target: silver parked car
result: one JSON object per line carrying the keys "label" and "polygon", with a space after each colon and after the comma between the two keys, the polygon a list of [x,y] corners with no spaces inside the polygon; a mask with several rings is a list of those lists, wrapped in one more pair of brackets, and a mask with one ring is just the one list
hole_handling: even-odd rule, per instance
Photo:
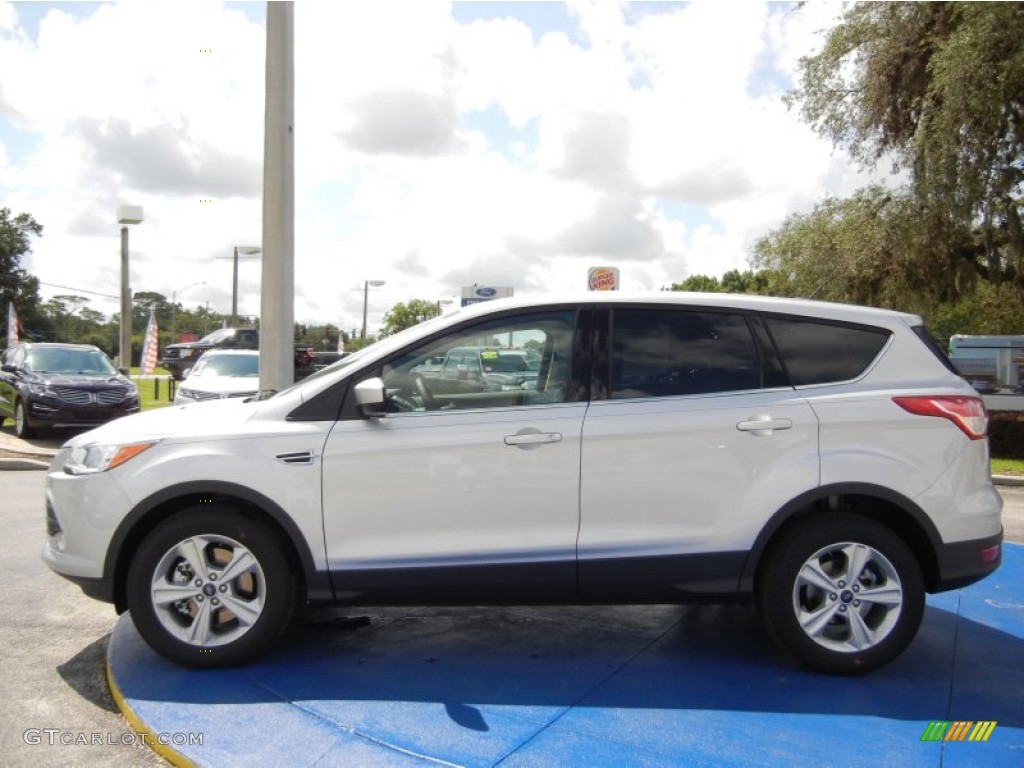
{"label": "silver parked car", "polygon": [[255,350],[212,350],[204,352],[175,391],[174,404],[185,404],[227,398],[244,398],[256,395],[259,387],[259,352]]}
{"label": "silver parked car", "polygon": [[[920,317],[891,311],[740,295],[590,293],[488,302],[444,315],[371,345],[266,400],[224,400],[201,407],[156,410],[114,422],[66,442],[47,473],[45,563],[96,597],[128,610],[141,635],[165,657],[195,668],[239,664],[259,655],[278,639],[300,604],[652,603],[753,600],[768,634],[810,668],[845,675],[875,670],[906,650],[922,620],[925,593],[954,589],[983,578],[1001,563],[1001,500],[990,482],[984,405],[926,335]],[[457,387],[420,373],[455,348],[478,346],[535,351],[539,365],[528,386],[496,389],[468,377]]]}

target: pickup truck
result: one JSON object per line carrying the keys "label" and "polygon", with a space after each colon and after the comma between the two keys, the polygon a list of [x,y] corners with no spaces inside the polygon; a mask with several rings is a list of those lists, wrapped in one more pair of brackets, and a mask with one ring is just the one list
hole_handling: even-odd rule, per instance
{"label": "pickup truck", "polygon": [[[175,380],[182,380],[191,369],[202,354],[211,349],[259,349],[259,331],[254,328],[221,328],[194,342],[185,342],[170,344],[165,347],[160,364],[169,371]],[[295,345],[294,350],[295,372],[296,379],[302,378],[312,372],[314,348],[304,345]]]}

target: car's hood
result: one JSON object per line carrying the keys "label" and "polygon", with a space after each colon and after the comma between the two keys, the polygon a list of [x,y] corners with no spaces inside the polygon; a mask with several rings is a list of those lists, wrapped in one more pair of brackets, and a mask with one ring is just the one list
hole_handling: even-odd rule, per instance
{"label": "car's hood", "polygon": [[118,374],[101,375],[93,374],[61,373],[47,373],[34,373],[26,378],[34,383],[45,383],[52,387],[74,387],[80,389],[107,388],[112,384],[119,384],[125,387],[131,386],[131,382],[123,376]]}
{"label": "car's hood", "polygon": [[117,419],[97,428],[73,437],[64,445],[73,446],[100,443],[122,443],[171,437],[201,439],[208,436],[221,435],[248,421],[261,406],[257,401],[247,402],[241,399],[225,399],[210,402],[179,406],[169,406]]}
{"label": "car's hood", "polygon": [[179,384],[179,388],[195,390],[208,393],[229,394],[245,392],[256,392],[259,388],[259,377],[248,377],[205,375],[190,375]]}

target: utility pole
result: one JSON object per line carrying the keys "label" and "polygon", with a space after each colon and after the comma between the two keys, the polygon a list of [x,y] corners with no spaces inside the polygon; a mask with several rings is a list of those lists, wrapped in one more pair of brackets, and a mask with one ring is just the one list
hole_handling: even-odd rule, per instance
{"label": "utility pole", "polygon": [[294,383],[294,357],[293,340],[294,318],[294,2],[266,2],[266,67],[262,263],[260,343],[260,389],[279,391]]}

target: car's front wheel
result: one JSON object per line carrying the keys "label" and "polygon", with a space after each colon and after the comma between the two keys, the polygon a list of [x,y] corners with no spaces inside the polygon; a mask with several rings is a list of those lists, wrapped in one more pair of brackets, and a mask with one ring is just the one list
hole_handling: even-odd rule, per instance
{"label": "car's front wheel", "polygon": [[36,437],[37,431],[29,424],[27,409],[24,400],[16,400],[14,411],[14,430],[17,437],[26,439]]}
{"label": "car's front wheel", "polygon": [[771,635],[807,667],[833,674],[861,674],[880,668],[903,652],[917,634],[924,612],[924,587],[919,565],[904,541],[887,528],[869,518],[854,514],[830,514],[805,520],[782,535],[769,550],[757,584],[758,608]]}
{"label": "car's front wheel", "polygon": [[142,637],[163,656],[182,665],[204,668],[230,666],[249,661],[267,650],[287,627],[296,605],[296,580],[280,540],[267,525],[230,508],[211,504],[184,510],[162,523],[145,537],[133,558],[128,572],[127,599],[133,621]]}

